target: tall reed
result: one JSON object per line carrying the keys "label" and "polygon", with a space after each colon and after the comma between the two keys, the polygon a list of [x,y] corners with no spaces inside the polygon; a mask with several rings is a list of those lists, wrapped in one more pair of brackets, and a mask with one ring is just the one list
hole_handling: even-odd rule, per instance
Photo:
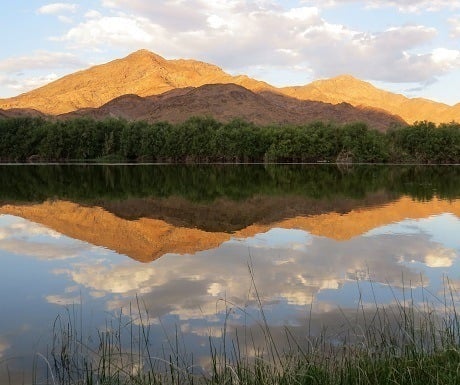
{"label": "tall reed", "polygon": [[[281,385],[296,384],[424,384],[460,384],[460,322],[457,310],[457,295],[446,278],[446,290],[440,298],[423,288],[423,303],[416,303],[411,288],[403,288],[403,300],[394,299],[394,305],[380,306],[376,300],[371,310],[360,300],[353,315],[343,313],[343,324],[347,326],[339,333],[331,333],[325,329],[313,336],[308,326],[302,338],[286,326],[282,340],[275,336],[265,314],[263,301],[254,285],[254,291],[259,313],[257,332],[263,336],[262,343],[256,343],[255,331],[243,325],[231,337],[227,327],[230,307],[235,311],[234,305],[229,301],[220,339],[209,337],[209,366],[197,365],[184,342],[182,332],[177,328],[171,337],[165,332],[166,344],[153,340],[151,317],[146,306],[138,297],[114,319],[107,321],[103,330],[98,330],[96,339],[83,333],[81,319],[74,309],[69,309],[64,316],[59,316],[54,323],[52,347],[46,360],[37,361],[36,365],[44,368],[41,372],[36,368],[35,384],[90,385],[204,384],[208,385],[227,384]],[[162,347],[162,355],[153,354],[154,345]],[[236,307],[243,315],[248,316],[246,309]],[[249,268],[253,283],[253,271]]]}

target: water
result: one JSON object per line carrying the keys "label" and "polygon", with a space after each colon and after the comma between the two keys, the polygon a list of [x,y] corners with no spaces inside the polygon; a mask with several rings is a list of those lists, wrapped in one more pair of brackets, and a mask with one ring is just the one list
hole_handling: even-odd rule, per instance
{"label": "water", "polygon": [[26,165],[22,166],[0,166],[0,310],[0,383],[30,383],[37,352],[48,356],[53,345],[52,333],[71,322],[86,342],[108,325],[145,323],[151,325],[152,351],[161,354],[179,334],[182,350],[194,355],[195,362],[205,367],[209,359],[209,336],[218,339],[225,331],[231,339],[242,325],[251,334],[251,347],[263,338],[261,325],[269,324],[274,337],[282,341],[286,326],[301,341],[324,330],[331,339],[341,340],[350,328],[362,321],[357,315],[372,315],[376,306],[391,306],[409,301],[421,307],[428,300],[442,311],[447,288],[456,295],[460,284],[460,167],[364,166],[342,169],[329,165],[175,166]]}

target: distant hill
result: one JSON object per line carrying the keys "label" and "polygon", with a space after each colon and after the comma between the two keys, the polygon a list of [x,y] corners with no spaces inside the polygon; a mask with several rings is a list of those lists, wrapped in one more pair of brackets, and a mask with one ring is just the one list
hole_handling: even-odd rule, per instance
{"label": "distant hill", "polygon": [[143,98],[136,95],[123,95],[98,108],[77,110],[60,116],[62,118],[88,116],[98,119],[110,117],[121,117],[129,120],[134,119],[146,120],[150,122],[161,121],[168,121],[174,123],[179,123],[194,115],[208,115],[225,122],[229,121],[235,118],[241,118],[256,124],[299,124],[322,120],[340,123],[346,123],[358,121],[365,122],[370,126],[383,131],[394,124],[404,124],[403,120],[386,112],[364,108],[359,108],[343,103],[335,105],[320,102],[302,101],[282,95],[266,91],[258,94],[238,85],[232,84],[209,84],[194,88],[177,89],[157,96]]}
{"label": "distant hill", "polygon": [[[0,99],[0,109],[6,110],[15,109],[37,110],[44,114],[69,116],[86,115],[97,117],[122,116],[128,119],[166,119],[176,121],[190,115],[208,114],[224,120],[237,116],[259,123],[291,123],[309,120],[348,121],[363,120],[380,128],[388,127],[389,122],[400,121],[393,114],[410,123],[419,120],[441,122],[460,121],[460,103],[452,107],[425,99],[411,99],[376,88],[370,84],[346,75],[326,80],[320,80],[304,86],[277,88],[267,83],[244,76],[231,76],[215,65],[193,60],[167,60],[149,51],[141,50],[119,59],[71,74],[32,91],[7,99]],[[0,110],[1,117],[11,114]],[[240,86],[223,87],[224,84]],[[203,87],[207,85],[217,85],[214,87]]]}
{"label": "distant hill", "polygon": [[419,98],[411,99],[404,96],[379,89],[368,83],[355,78],[349,75],[343,75],[334,78],[316,81],[304,86],[282,88],[281,92],[286,95],[302,100],[312,100],[335,104],[343,102],[349,103],[354,106],[363,106],[376,108],[384,110],[399,116],[409,123],[425,120],[432,121],[436,123],[449,122],[453,120],[460,121],[460,104],[452,107],[445,104],[432,101],[427,99]]}
{"label": "distant hill", "polygon": [[6,110],[0,109],[0,118],[11,118],[28,116],[33,117],[45,116],[45,114],[44,114],[39,111],[33,109],[27,108],[14,108]]}
{"label": "distant hill", "polygon": [[131,54],[127,57],[71,74],[39,88],[12,98],[0,100],[0,108],[6,109],[13,108],[34,108],[48,114],[56,115],[90,107],[99,107],[118,97],[128,94],[133,94],[143,97],[160,94],[177,88],[196,87],[206,84],[225,83],[232,83],[241,85],[251,90],[272,89],[267,83],[257,81],[244,76],[235,77],[227,74],[218,67],[213,65],[193,60],[167,60],[158,55],[145,50],[141,50]]}

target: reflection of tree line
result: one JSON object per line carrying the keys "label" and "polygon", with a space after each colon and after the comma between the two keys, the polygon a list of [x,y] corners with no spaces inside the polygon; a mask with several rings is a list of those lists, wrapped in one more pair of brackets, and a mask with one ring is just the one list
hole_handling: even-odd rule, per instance
{"label": "reflection of tree line", "polygon": [[460,167],[450,166],[433,166],[427,167],[405,166],[356,166],[347,170],[342,170],[333,165],[178,165],[159,166],[139,165],[32,165],[26,166],[9,165],[0,167],[0,200],[5,201],[41,201],[54,198],[90,202],[100,199],[111,200],[152,197],[158,198],[178,196],[190,201],[199,202],[209,202],[219,198],[227,198],[233,200],[243,200],[257,195],[278,196],[299,196],[317,199],[329,199],[346,198],[363,199],[367,194],[383,191],[394,196],[407,195],[417,199],[426,200],[436,197],[453,199],[460,196]]}
{"label": "reflection of tree line", "polygon": [[11,119],[0,119],[0,161],[50,160],[59,161],[72,159],[85,160],[103,159],[163,161],[176,163],[187,162],[307,162],[330,161],[383,163],[387,162],[404,163],[457,163],[460,158],[460,125],[454,122],[437,126],[428,122],[417,122],[410,126],[396,127],[383,134],[361,123],[341,125],[319,122],[296,126],[268,126],[262,127],[240,120],[222,123],[210,118],[193,117],[180,124],[161,122],[151,124],[142,121],[130,122],[119,119],[111,119],[100,121],[84,118],[69,120],[50,120],[39,118],[24,117]]}

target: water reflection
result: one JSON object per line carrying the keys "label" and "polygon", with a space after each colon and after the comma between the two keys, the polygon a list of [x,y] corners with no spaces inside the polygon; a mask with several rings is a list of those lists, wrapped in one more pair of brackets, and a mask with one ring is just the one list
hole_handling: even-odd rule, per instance
{"label": "water reflection", "polygon": [[[423,218],[449,212],[460,217],[460,200],[445,201],[436,199],[423,202],[415,201],[406,196],[382,206],[357,207],[345,213],[321,211],[316,215],[303,215],[294,204],[291,208],[291,217],[269,223],[257,222],[232,233],[218,231],[214,232],[174,225],[165,220],[146,218],[131,220],[121,218],[99,207],[89,207],[66,201],[49,201],[38,204],[3,205],[0,209],[0,213],[18,216],[44,225],[58,233],[124,254],[138,261],[149,262],[169,253],[190,254],[215,248],[232,238],[248,238],[267,231],[273,228],[300,229],[316,235],[338,240],[348,240],[379,227],[401,221],[407,218]],[[24,243],[17,246],[15,239],[4,240],[4,247],[19,251],[31,246],[34,251],[44,246],[46,253],[52,253],[53,248],[62,257],[77,252],[69,249],[64,253],[56,242],[49,245],[30,244]],[[447,232],[453,232],[453,226],[447,225]]]}
{"label": "water reflection", "polygon": [[[6,362],[10,373],[29,372],[31,351],[46,351],[50,343],[50,328],[59,313],[78,313],[86,333],[104,327],[108,320],[130,317],[135,323],[151,323],[155,348],[162,350],[166,334],[179,330],[186,346],[193,350],[199,363],[208,360],[208,336],[220,337],[224,324],[231,337],[243,324],[251,334],[252,344],[262,341],[260,305],[274,337],[283,340],[285,326],[290,325],[293,334],[305,339],[306,329],[315,334],[325,325],[335,339],[350,325],[356,327],[368,314],[371,319],[376,305],[391,308],[408,296],[418,305],[428,296],[442,298],[447,283],[455,292],[460,285],[460,195],[454,180],[443,181],[449,200],[434,195],[430,188],[442,189],[439,174],[457,175],[458,168],[418,172],[408,168],[400,174],[392,169],[365,169],[350,177],[335,170],[329,175],[301,168],[299,176],[291,169],[257,167],[255,171],[243,170],[241,175],[254,179],[254,184],[245,181],[240,192],[238,183],[223,180],[219,172],[209,174],[218,181],[210,188],[211,194],[201,200],[198,183],[208,174],[198,167],[190,176],[179,168],[173,169],[191,183],[193,191],[181,194],[180,181],[174,185],[164,171],[151,171],[161,182],[170,181],[162,193],[161,186],[153,184],[138,170],[134,180],[144,191],[126,197],[137,189],[120,176],[127,170],[103,171],[113,185],[121,182],[123,199],[106,196],[94,177],[89,177],[89,185],[94,187],[93,195],[75,185],[68,190],[59,181],[56,194],[38,197],[16,180],[16,188],[26,188],[17,199],[5,198],[12,190],[1,193],[5,200],[0,208],[0,280],[2,319],[0,326],[0,383],[4,383]],[[421,196],[401,195],[402,185],[407,192],[426,177],[434,177],[429,188],[424,185]],[[328,194],[322,181],[315,190],[312,186],[320,175],[333,186]],[[396,187],[380,182],[381,174],[397,180]],[[236,169],[222,169],[225,177],[238,175]],[[141,312],[126,310],[137,301],[141,304]],[[46,169],[36,169],[35,182]],[[96,177],[105,168],[97,168]]]}
{"label": "water reflection", "polygon": [[[149,313],[156,318],[169,314],[176,314],[183,320],[196,317],[211,316],[216,313],[216,298],[224,298],[239,306],[245,306],[253,302],[248,300],[252,284],[248,270],[249,263],[254,272],[254,282],[259,292],[269,303],[283,301],[290,305],[306,306],[310,304],[323,291],[341,290],[347,283],[360,279],[368,280],[395,288],[403,286],[415,288],[424,285],[438,284],[427,270],[436,268],[441,275],[457,265],[459,244],[452,248],[434,241],[431,235],[423,232],[373,235],[362,236],[343,242],[315,236],[300,230],[275,229],[248,239],[233,239],[223,244],[218,248],[190,255],[168,255],[147,266],[132,264],[106,264],[96,261],[86,264],[80,262],[71,264],[69,268],[53,272],[67,275],[71,281],[98,293],[116,294],[106,305],[112,310],[126,306],[136,293],[142,293],[149,304]],[[419,226],[419,221],[405,221],[411,232]],[[460,223],[457,219],[456,229],[460,231]]]}
{"label": "water reflection", "polygon": [[2,219],[0,226],[0,251],[24,256],[28,256],[39,259],[62,259],[75,258],[91,248],[91,246],[77,241],[69,240],[62,241],[62,235],[51,229],[35,223],[12,216],[7,215],[1,217]]}

